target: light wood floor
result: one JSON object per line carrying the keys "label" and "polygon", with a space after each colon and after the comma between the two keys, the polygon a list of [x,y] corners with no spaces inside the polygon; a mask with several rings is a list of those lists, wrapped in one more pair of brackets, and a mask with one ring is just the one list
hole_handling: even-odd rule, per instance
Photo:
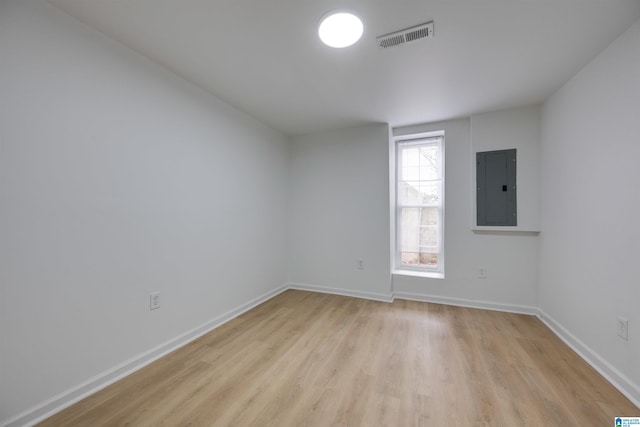
{"label": "light wood floor", "polygon": [[43,426],[185,426],[189,425],[242,426],[546,426],[612,426],[614,416],[640,416],[640,410],[610,385],[533,316],[521,315],[398,300],[392,304],[302,291],[287,291],[162,359],[46,420]]}

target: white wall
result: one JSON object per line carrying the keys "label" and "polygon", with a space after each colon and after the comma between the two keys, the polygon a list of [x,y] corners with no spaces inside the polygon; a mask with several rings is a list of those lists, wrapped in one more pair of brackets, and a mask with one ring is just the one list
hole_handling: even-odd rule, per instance
{"label": "white wall", "polygon": [[[297,286],[380,299],[391,297],[389,230],[388,126],[374,125],[297,137],[289,147],[286,138],[38,0],[0,2],[0,333],[0,423],[40,403],[289,282]],[[613,369],[640,400],[640,315],[637,304],[640,299],[635,256],[640,252],[640,232],[634,222],[640,204],[638,154],[640,83],[640,23],[636,24],[546,103],[542,111],[541,192],[536,191],[538,109],[534,107],[479,115],[472,118],[396,129],[395,134],[445,130],[446,172],[446,279],[393,276],[393,290],[396,296],[525,311],[537,307]],[[511,148],[519,149],[519,219],[522,227],[536,229],[540,218],[542,234],[472,232],[474,151]],[[626,342],[615,337],[615,318],[618,314],[630,319],[630,340]],[[149,292],[162,292],[162,308],[148,311]],[[487,279],[476,278],[479,266],[487,269]],[[364,260],[364,271],[356,268],[357,259]],[[542,212],[537,214],[537,196],[542,200]]]}
{"label": "white wall", "polygon": [[[536,235],[524,233],[473,233],[471,225],[473,208],[472,164],[475,158],[472,146],[471,123],[470,118],[445,122],[403,127],[394,129],[394,135],[398,135],[445,130],[445,279],[437,279],[393,274],[393,293],[399,297],[469,305],[500,309],[533,312],[537,304],[536,298],[538,239]],[[492,113],[481,117],[501,136],[512,134],[501,129],[531,129],[531,121],[538,117],[535,108],[524,111]],[[477,270],[481,267],[486,268],[487,279],[479,279]]]}
{"label": "white wall", "polygon": [[[640,278],[638,266],[640,251],[640,230],[638,221],[640,209],[640,166],[640,24],[639,20],[544,104],[542,112],[541,189],[542,193],[539,300],[541,309],[580,344],[585,352],[593,351],[592,359],[602,359],[601,365],[611,367],[610,373],[640,402]],[[616,337],[616,316],[625,316],[629,321],[629,342]]]}
{"label": "white wall", "polygon": [[[317,290],[325,289],[377,299],[390,299],[388,149],[389,130],[387,125],[374,124],[350,129],[319,133],[293,138],[291,148],[290,205],[290,241],[289,280],[296,286],[304,285]],[[356,262],[359,258],[364,261],[364,270],[358,270]]]}
{"label": "white wall", "polygon": [[[44,2],[11,0],[0,2],[0,423],[39,403],[286,283],[286,224],[288,139],[74,20]],[[149,312],[149,292],[162,292],[161,309]]]}
{"label": "white wall", "polygon": [[517,226],[513,229],[518,230],[540,231],[539,212],[540,207],[539,194],[539,176],[540,166],[539,162],[540,140],[540,106],[535,106],[524,107],[475,115],[471,116],[472,130],[471,192],[474,202],[471,211],[470,223],[475,226],[477,221],[476,210],[476,167],[475,156],[477,152],[511,149],[517,149]]}

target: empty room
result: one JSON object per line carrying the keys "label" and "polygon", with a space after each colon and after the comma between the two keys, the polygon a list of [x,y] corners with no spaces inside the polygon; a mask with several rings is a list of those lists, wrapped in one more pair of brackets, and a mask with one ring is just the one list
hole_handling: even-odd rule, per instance
{"label": "empty room", "polygon": [[640,167],[640,3],[636,0],[134,0],[0,0],[0,426],[503,426],[625,426],[640,422]]}

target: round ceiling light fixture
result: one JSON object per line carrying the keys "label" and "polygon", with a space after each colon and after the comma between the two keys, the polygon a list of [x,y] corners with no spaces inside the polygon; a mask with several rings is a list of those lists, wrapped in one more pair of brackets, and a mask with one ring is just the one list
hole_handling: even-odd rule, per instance
{"label": "round ceiling light fixture", "polygon": [[360,18],[352,13],[344,11],[332,11],[324,16],[321,20],[319,25],[318,32],[319,37],[324,44],[334,48],[342,48],[350,46],[354,44],[361,38],[364,29],[362,21]]}

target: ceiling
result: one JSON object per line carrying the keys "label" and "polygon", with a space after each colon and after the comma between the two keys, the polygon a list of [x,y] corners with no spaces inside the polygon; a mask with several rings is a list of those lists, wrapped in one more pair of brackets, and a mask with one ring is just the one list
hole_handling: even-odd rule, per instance
{"label": "ceiling", "polygon": [[[640,1],[633,0],[48,0],[73,16],[289,136],[374,122],[385,122],[395,126],[442,120],[511,107],[541,103],[640,17]],[[365,26],[364,36],[356,45],[343,49],[333,49],[322,45],[317,36],[317,23],[326,12],[336,8],[347,8],[360,14]],[[378,49],[375,37],[431,20],[435,21],[435,37],[388,49]]]}

